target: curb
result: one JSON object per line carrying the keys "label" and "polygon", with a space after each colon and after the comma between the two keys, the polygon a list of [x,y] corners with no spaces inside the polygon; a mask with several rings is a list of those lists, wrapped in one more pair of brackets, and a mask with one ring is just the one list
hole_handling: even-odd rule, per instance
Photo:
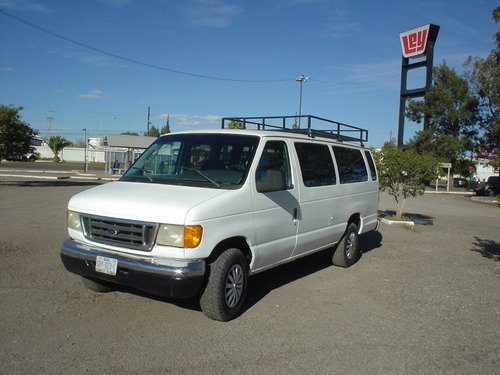
{"label": "curb", "polygon": [[[3,171],[0,171],[0,177],[10,177],[32,179],[60,180],[70,179],[75,180],[107,181],[108,182],[116,181],[120,178],[112,177],[100,177],[95,174],[86,174],[75,172],[63,171],[35,171],[39,174],[23,174],[3,173]],[[59,174],[69,174],[66,176],[53,176],[58,173]],[[33,173],[34,171],[28,171],[23,172]]]}
{"label": "curb", "polygon": [[491,198],[475,196],[471,198],[471,200],[477,202],[493,204],[497,204],[499,203],[497,199],[495,197]]}
{"label": "curb", "polygon": [[474,196],[475,194],[476,193],[470,192],[454,192],[456,191],[451,192],[443,191],[426,191],[423,193],[428,194],[446,194],[457,195],[470,196]]}
{"label": "curb", "polygon": [[69,176],[44,176],[30,175],[10,174],[6,174],[0,173],[0,177],[12,177],[23,178],[42,179],[58,180],[63,179],[68,179],[71,177]]}
{"label": "curb", "polygon": [[388,225],[399,225],[403,226],[414,227],[415,223],[412,221],[403,221],[389,220],[384,218],[380,218],[380,222],[385,224]]}

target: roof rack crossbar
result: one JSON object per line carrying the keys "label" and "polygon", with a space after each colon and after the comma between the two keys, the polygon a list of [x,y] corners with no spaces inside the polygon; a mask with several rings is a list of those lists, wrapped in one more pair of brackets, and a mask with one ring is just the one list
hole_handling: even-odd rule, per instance
{"label": "roof rack crossbar", "polygon": [[[359,142],[361,145],[368,140],[368,130],[315,116],[307,115],[300,116],[277,116],[255,117],[230,117],[222,118],[221,125],[222,129],[227,128],[241,128],[245,129],[250,128],[258,130],[279,130],[288,132],[305,134],[311,137],[320,137],[336,139],[340,141],[355,142]],[[307,128],[300,128],[301,119],[307,119]],[[314,119],[315,125],[320,124],[319,128],[312,128]],[[291,126],[286,125],[293,121]]]}

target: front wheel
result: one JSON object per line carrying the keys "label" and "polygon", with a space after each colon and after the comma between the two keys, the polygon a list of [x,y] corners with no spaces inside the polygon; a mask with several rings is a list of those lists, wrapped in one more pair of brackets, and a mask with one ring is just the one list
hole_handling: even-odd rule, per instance
{"label": "front wheel", "polygon": [[228,321],[238,316],[242,309],[246,293],[248,277],[248,267],[246,259],[241,251],[235,248],[231,248],[223,252],[209,267],[209,274],[207,284],[200,299],[200,305],[203,312],[206,316],[212,319],[222,321]]}
{"label": "front wheel", "polygon": [[341,240],[336,247],[332,259],[332,263],[337,266],[347,268],[354,264],[357,259],[359,255],[359,241],[358,228],[354,223],[350,223],[348,227]]}

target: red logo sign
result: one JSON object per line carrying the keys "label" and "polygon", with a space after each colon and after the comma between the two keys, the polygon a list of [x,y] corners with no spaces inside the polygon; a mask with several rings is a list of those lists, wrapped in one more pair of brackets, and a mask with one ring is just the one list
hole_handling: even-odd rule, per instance
{"label": "red logo sign", "polygon": [[399,34],[403,53],[404,58],[416,57],[425,53],[429,32],[430,25],[429,24]]}

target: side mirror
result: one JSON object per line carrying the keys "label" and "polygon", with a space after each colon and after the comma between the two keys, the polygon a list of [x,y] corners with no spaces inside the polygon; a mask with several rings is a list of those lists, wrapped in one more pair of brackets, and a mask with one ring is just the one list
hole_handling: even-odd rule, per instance
{"label": "side mirror", "polygon": [[268,192],[277,191],[286,189],[286,184],[285,175],[283,171],[277,169],[273,169],[261,170],[260,167],[257,171],[256,180],[256,187],[257,191],[261,193]]}

